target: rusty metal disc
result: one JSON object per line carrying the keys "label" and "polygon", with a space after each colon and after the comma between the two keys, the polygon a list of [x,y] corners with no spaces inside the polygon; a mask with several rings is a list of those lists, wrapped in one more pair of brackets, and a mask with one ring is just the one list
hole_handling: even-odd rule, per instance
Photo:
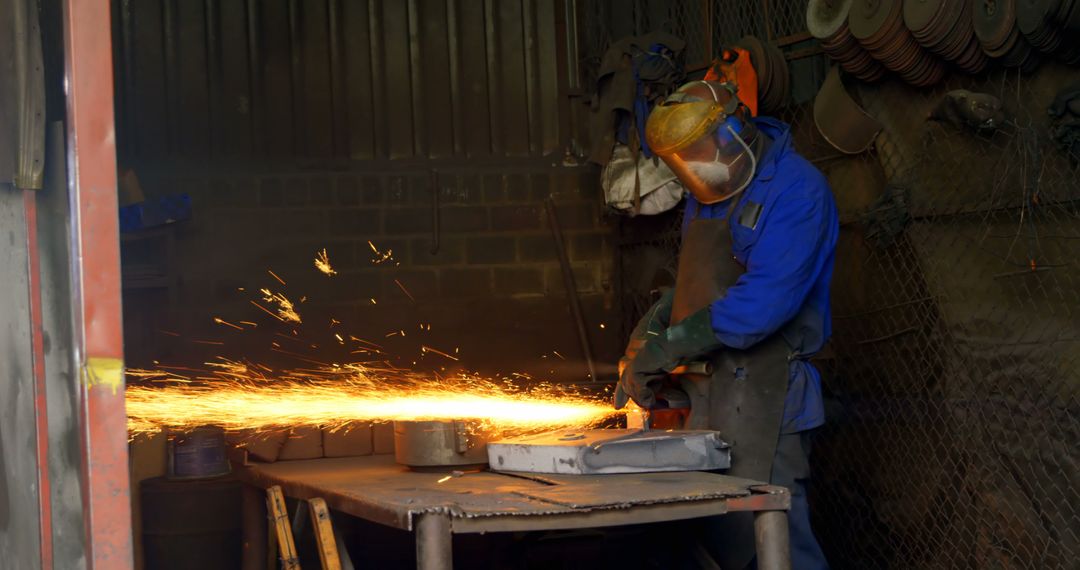
{"label": "rusty metal disc", "polygon": [[942,16],[944,4],[944,0],[904,0],[903,7],[904,22],[908,29],[917,37],[926,34],[937,27]]}
{"label": "rusty metal disc", "polygon": [[852,0],[809,0],[806,17],[808,30],[812,36],[820,40],[826,40],[834,36],[846,26],[849,12],[852,4]]}
{"label": "rusty metal disc", "polygon": [[987,54],[995,57],[999,57],[1009,50],[1018,32],[1015,28],[1015,0],[973,0],[974,11],[972,16],[975,33]]}
{"label": "rusty metal disc", "polygon": [[873,44],[876,36],[881,36],[888,26],[892,24],[892,20],[901,8],[900,0],[861,0],[852,5],[849,15],[848,24],[852,34],[861,41],[869,39]]}

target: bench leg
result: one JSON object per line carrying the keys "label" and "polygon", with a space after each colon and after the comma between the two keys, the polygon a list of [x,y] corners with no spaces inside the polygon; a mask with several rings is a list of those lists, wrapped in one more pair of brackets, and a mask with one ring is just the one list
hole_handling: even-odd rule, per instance
{"label": "bench leg", "polygon": [[754,528],[758,570],[791,570],[789,531],[786,511],[756,511],[754,515]]}
{"label": "bench leg", "polygon": [[243,540],[242,561],[241,570],[268,570],[269,535],[265,496],[264,492],[261,488],[244,484],[242,488],[242,534]]}
{"label": "bench leg", "polygon": [[452,550],[452,535],[449,515],[440,513],[427,513],[419,516],[415,529],[417,566],[418,570],[451,570],[453,565]]}

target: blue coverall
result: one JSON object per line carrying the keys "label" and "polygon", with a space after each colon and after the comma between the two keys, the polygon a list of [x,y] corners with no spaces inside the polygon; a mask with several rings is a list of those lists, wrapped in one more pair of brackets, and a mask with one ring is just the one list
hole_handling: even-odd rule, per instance
{"label": "blue coverall", "polygon": [[[831,332],[829,292],[839,228],[835,201],[824,175],[793,149],[789,126],[772,118],[753,119],[758,129],[773,141],[758,163],[756,175],[745,191],[733,199],[738,201],[730,217],[734,256],[747,270],[710,308],[714,332],[724,345],[743,350],[776,332],[797,327],[803,345],[795,348],[798,356],[790,362],[789,381],[777,453],[773,465],[772,483],[792,487],[792,508],[789,514],[793,568],[802,570],[828,567],[810,528],[806,493],[808,445],[802,433],[825,423],[819,372],[805,360],[822,349]],[[703,206],[691,196],[687,198],[683,234],[694,217],[713,218],[728,216],[729,201]]]}

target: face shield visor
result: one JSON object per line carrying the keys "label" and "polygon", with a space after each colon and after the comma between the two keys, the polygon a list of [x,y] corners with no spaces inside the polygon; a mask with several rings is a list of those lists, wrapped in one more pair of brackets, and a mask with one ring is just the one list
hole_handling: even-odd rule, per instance
{"label": "face shield visor", "polygon": [[683,86],[652,111],[646,125],[646,135],[649,146],[662,159],[700,203],[710,204],[722,201],[743,191],[752,180],[756,170],[756,158],[750,146],[756,136],[756,131],[737,112],[739,103],[732,85],[701,81],[696,81]]}

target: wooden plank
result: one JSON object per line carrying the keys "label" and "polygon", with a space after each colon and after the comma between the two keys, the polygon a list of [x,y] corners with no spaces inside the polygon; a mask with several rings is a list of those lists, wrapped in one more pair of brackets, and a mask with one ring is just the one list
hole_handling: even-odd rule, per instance
{"label": "wooden plank", "polygon": [[538,29],[536,21],[536,2],[532,0],[521,0],[523,41],[524,54],[522,67],[524,72],[527,119],[527,146],[529,154],[540,154],[542,139],[542,133],[544,129],[541,117],[538,41]]}
{"label": "wooden plank", "polygon": [[561,139],[564,134],[560,132],[561,122],[560,111],[562,107],[559,88],[563,80],[559,73],[559,56],[565,57],[565,50],[560,50],[558,34],[556,27],[556,13],[561,11],[555,0],[536,0],[536,12],[538,68],[538,91],[533,94],[539,99],[540,114],[539,132],[533,134],[534,141],[539,141],[541,154],[547,154],[561,150]]}
{"label": "wooden plank", "polygon": [[330,53],[328,27],[328,16],[326,0],[302,1],[299,15],[300,21],[302,51],[301,82],[298,88],[304,90],[303,105],[303,118],[305,125],[305,156],[324,159],[333,155],[332,108]]}
{"label": "wooden plank", "polygon": [[390,158],[400,158],[413,156],[414,151],[412,86],[407,3],[391,0],[382,2],[382,43],[384,50],[384,72],[383,85],[386,93],[384,118],[387,123],[388,154]]}
{"label": "wooden plank", "polygon": [[342,566],[333,530],[329,510],[323,498],[314,498],[309,501],[309,511],[321,563],[323,570],[341,570]]}
{"label": "wooden plank", "polygon": [[267,505],[271,520],[277,540],[279,557],[283,570],[301,570],[285,502],[281,487],[275,484],[267,490]]}
{"label": "wooden plank", "polygon": [[342,58],[345,71],[345,111],[348,134],[348,155],[354,159],[374,159],[374,130],[372,88],[371,39],[368,20],[369,12],[368,2],[350,0],[342,4],[344,45]]}
{"label": "wooden plank", "polygon": [[489,104],[488,76],[484,2],[462,1],[457,4],[458,12],[461,82],[462,129],[463,147],[466,155],[472,157],[490,155],[492,146]]}
{"label": "wooden plank", "polygon": [[499,29],[499,77],[501,94],[500,103],[500,121],[506,156],[524,156],[529,154],[529,138],[528,101],[526,79],[526,62],[523,23],[523,8],[521,0],[510,2],[500,2],[496,4],[497,22]]}
{"label": "wooden plank", "polygon": [[496,4],[494,0],[484,0],[484,18],[485,50],[487,70],[488,110],[490,126],[490,153],[498,155],[504,154],[504,142],[502,126],[502,109],[504,105],[501,81],[500,62],[503,56],[500,47]]}
{"label": "wooden plank", "polygon": [[422,42],[419,19],[419,8],[417,0],[407,0],[406,4],[407,18],[410,90],[413,118],[413,151],[416,156],[428,156],[428,139],[429,125],[427,109],[425,103],[426,98],[425,93],[429,83],[428,78],[424,76],[426,70],[422,60],[421,47]]}
{"label": "wooden plank", "polygon": [[176,45],[177,83],[170,88],[179,93],[178,115],[174,123],[179,132],[179,148],[181,156],[205,158],[209,155],[210,142],[206,34],[206,23],[203,3],[179,1],[176,5]]}
{"label": "wooden plank", "polygon": [[263,39],[263,82],[257,91],[258,97],[264,101],[265,119],[262,124],[266,152],[271,157],[278,158],[293,157],[293,140],[294,140],[291,78],[291,52],[289,40],[289,33],[287,0],[266,0],[260,4],[262,15],[261,35]]}
{"label": "wooden plank", "polygon": [[251,74],[248,53],[248,28],[246,0],[219,0],[220,58],[220,101],[216,108],[219,114],[217,122],[219,126],[218,134],[221,152],[223,157],[235,157],[250,156],[252,151],[251,122],[252,95],[249,82]]}
{"label": "wooden plank", "polygon": [[327,7],[329,54],[329,70],[331,86],[331,109],[332,153],[334,157],[348,157],[348,116],[346,110],[346,76],[345,61],[342,53],[344,45],[342,35],[344,27],[342,0],[327,0]]}
{"label": "wooden plank", "polygon": [[123,3],[130,11],[132,38],[131,44],[132,74],[131,98],[126,102],[131,108],[132,122],[129,126],[128,136],[132,138],[131,147],[134,155],[140,158],[161,157],[168,153],[169,130],[164,50],[165,36],[162,32],[163,20],[163,3],[143,2]]}
{"label": "wooden plank", "polygon": [[420,50],[424,83],[421,95],[425,118],[424,127],[427,138],[427,157],[439,158],[452,156],[454,151],[453,130],[453,104],[450,90],[454,84],[451,74],[450,50],[448,47],[451,41],[448,31],[448,16],[446,0],[418,0],[418,22],[420,29]]}

